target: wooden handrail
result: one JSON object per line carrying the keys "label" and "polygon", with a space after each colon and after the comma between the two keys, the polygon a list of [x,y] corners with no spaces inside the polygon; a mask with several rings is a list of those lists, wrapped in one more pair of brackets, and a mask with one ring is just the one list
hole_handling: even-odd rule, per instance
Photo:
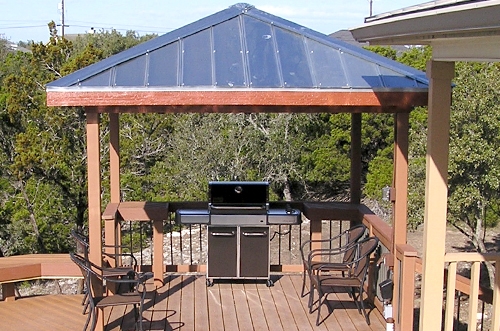
{"label": "wooden handrail", "polygon": [[30,254],[28,255],[23,255],[4,257],[0,257],[0,281],[2,288],[3,299],[9,301],[15,299],[15,290],[14,283],[27,280],[38,279],[65,278],[78,278],[82,277],[81,271],[70,259],[68,254]]}

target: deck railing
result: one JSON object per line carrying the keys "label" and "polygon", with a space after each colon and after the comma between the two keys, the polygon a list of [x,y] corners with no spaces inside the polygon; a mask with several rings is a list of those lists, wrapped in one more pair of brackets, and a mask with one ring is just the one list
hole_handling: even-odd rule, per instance
{"label": "deck railing", "polygon": [[[445,307],[444,330],[449,331],[453,330],[456,325],[463,323],[456,315],[460,315],[459,310],[455,313],[456,308],[460,308],[460,303],[457,307],[456,300],[462,293],[468,295],[468,307],[465,318],[465,323],[470,331],[478,329],[478,319],[480,322],[480,330],[500,330],[500,316],[498,313],[500,310],[500,254],[496,253],[446,253],[444,261],[448,264],[447,271]],[[483,288],[480,284],[480,269],[482,263],[492,263],[495,269],[493,290]],[[457,266],[460,265],[470,265],[470,268],[465,268],[459,274]],[[491,305],[487,316],[485,316],[485,305]],[[464,272],[471,274],[469,279],[460,274]]]}
{"label": "deck railing", "polygon": [[[106,226],[106,242],[111,243],[116,241],[130,245],[130,250],[135,252],[142,269],[146,270],[187,272],[194,271],[204,273],[206,261],[206,226],[195,225],[182,227],[175,223],[173,216],[176,208],[191,206],[185,203],[175,204],[125,203],[120,213],[118,203],[107,209],[103,216]],[[373,261],[373,267],[380,265],[381,258],[393,256],[389,253],[392,246],[392,228],[385,222],[364,206],[340,203],[304,203],[292,206],[300,209],[304,216],[304,221],[301,225],[287,226],[271,226],[271,232],[271,272],[303,272],[299,248],[304,241],[310,239],[329,238],[348,228],[352,222],[357,223],[362,222],[368,227],[370,234],[379,237],[381,249]],[[458,253],[447,253],[445,259],[447,270],[444,317],[443,326],[445,331],[454,330],[454,325],[468,325],[468,330],[476,330],[478,311],[486,304],[491,305],[491,312],[500,311],[500,254]],[[384,261],[384,267],[390,266],[390,272],[386,269],[371,272],[369,282],[371,289],[367,292],[379,310],[383,312],[384,304],[376,294],[379,283],[392,275],[395,282],[392,304],[395,330],[414,330],[414,311],[419,308],[415,301],[417,275],[422,272],[422,265],[415,249],[408,245],[396,245],[395,261]],[[493,290],[481,287],[479,267],[485,262],[493,263],[495,270]],[[489,316],[483,316],[479,321],[483,330],[500,330],[500,315],[494,313]],[[467,296],[469,308],[465,322],[462,322],[458,313],[462,295]],[[470,278],[463,275],[463,271],[457,272],[459,264],[470,264]],[[153,264],[160,259],[161,269]],[[164,242],[159,241],[159,232]]]}
{"label": "deck railing", "polygon": [[[122,233],[122,241],[131,246],[136,253],[136,257],[143,270],[155,270],[154,263],[156,256],[162,255],[163,271],[188,272],[206,272],[206,257],[207,227],[203,225],[180,226],[174,222],[175,211],[180,208],[200,208],[200,203],[180,202],[182,203],[170,203],[168,207],[168,216],[164,220],[148,221],[143,219],[149,217],[155,212],[141,211],[134,211],[135,206],[147,209],[139,204],[132,203],[125,206],[121,214],[116,207],[115,214],[108,212],[105,221],[116,221],[120,224]],[[373,260],[374,267],[380,254],[390,250],[392,239],[392,228],[365,207],[346,203],[296,203],[291,207],[300,209],[303,214],[303,224],[290,226],[280,225],[274,225],[270,227],[271,272],[303,272],[300,248],[303,242],[310,239],[321,239],[330,238],[349,228],[352,223],[364,222],[368,227],[371,235],[379,237],[381,245],[381,249]],[[383,305],[376,295],[376,291],[379,282],[385,280],[384,276],[374,278],[372,271],[369,282],[371,288],[368,292],[371,300],[375,302],[379,310],[383,311]],[[155,249],[154,229],[155,225],[163,230],[163,240],[160,255]],[[323,245],[341,245],[341,242],[323,243]],[[313,244],[310,249],[320,248],[317,244]],[[127,221],[119,219],[126,214]],[[152,203],[151,208],[161,208]],[[130,231],[139,232],[133,236]],[[138,238],[142,243],[136,242]],[[115,228],[114,225],[107,228]]]}

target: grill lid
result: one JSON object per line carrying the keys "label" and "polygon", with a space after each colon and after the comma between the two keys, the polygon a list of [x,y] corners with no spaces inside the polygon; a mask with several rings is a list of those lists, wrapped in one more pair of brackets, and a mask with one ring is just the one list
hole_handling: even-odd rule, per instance
{"label": "grill lid", "polygon": [[267,209],[269,193],[269,182],[234,181],[211,181],[209,184],[209,208],[251,208],[253,207]]}

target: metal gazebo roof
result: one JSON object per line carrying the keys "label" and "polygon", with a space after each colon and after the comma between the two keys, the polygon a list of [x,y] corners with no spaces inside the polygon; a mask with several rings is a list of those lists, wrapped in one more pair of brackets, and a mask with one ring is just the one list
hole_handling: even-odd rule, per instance
{"label": "metal gazebo roof", "polygon": [[[377,94],[380,104],[361,101],[359,95],[355,96],[356,102],[345,100],[338,105],[377,106],[384,104],[388,92],[406,92],[406,105],[391,100],[387,106],[408,108],[417,105],[425,104],[428,82],[424,73],[391,60],[259,10],[249,4],[236,4],[224,10],[115,55],[66,76],[47,85],[47,104],[55,106],[99,106],[136,105],[149,106],[172,105],[234,105],[234,99],[242,100],[244,105],[249,92],[265,92],[264,100],[274,98],[270,103],[255,102],[256,96],[251,97],[250,105],[329,106],[332,95],[319,93],[328,91],[338,93],[366,91]],[[316,97],[303,102],[287,101],[289,94],[268,95],[277,92],[315,92]],[[221,99],[205,92],[226,92],[231,92]],[[181,92],[187,92],[183,98]]]}

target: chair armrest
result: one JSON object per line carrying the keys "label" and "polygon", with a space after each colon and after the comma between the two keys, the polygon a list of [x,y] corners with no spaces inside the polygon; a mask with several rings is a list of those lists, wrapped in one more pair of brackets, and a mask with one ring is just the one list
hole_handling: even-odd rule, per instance
{"label": "chair armrest", "polygon": [[141,273],[133,271],[131,271],[126,275],[129,276],[125,278],[109,277],[104,276],[103,279],[110,282],[117,283],[126,283],[139,285],[145,282],[149,279],[153,277],[154,274],[151,272],[147,272]]}
{"label": "chair armrest", "polygon": [[331,256],[342,255],[349,251],[349,250],[353,249],[354,246],[356,246],[356,242],[352,242],[344,246],[332,248],[325,248],[312,250],[309,252],[307,262],[308,260],[308,265],[310,265],[314,257],[323,256]]}
{"label": "chair armrest", "polygon": [[130,257],[132,261],[132,265],[134,268],[134,269],[136,268],[138,263],[137,260],[133,254],[129,253],[111,253],[103,252],[103,255],[107,257],[113,258],[122,257]]}
{"label": "chair armrest", "polygon": [[334,248],[330,249],[327,248],[323,249],[317,249],[310,251],[307,258],[308,263],[309,265],[312,261],[314,257],[323,256],[332,256],[339,255],[345,252],[345,250],[341,248]]}
{"label": "chair armrest", "polygon": [[342,236],[346,236],[346,233],[344,232],[341,233],[333,237],[326,239],[310,239],[303,242],[301,246],[301,251],[307,244],[314,243],[318,243],[329,242],[334,241],[342,237]]}
{"label": "chair armrest", "polygon": [[300,247],[300,250],[303,261],[305,261],[304,248],[305,250],[306,245],[310,245],[312,243],[324,243],[331,242],[337,240],[343,236],[346,236],[346,233],[344,232],[333,237],[326,239],[312,239],[304,241]]}

